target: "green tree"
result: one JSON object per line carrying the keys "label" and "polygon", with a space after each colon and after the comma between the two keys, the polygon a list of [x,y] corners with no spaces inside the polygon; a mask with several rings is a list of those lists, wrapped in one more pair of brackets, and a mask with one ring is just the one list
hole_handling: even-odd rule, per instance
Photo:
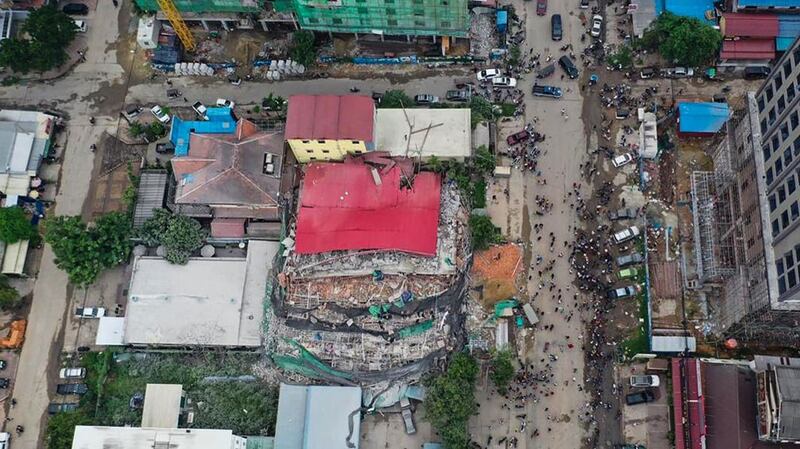
{"label": "green tree", "polygon": [[144,127],[140,122],[136,121],[132,123],[131,123],[128,129],[128,133],[131,137],[136,138],[140,136],[144,131]]}
{"label": "green tree", "polygon": [[515,374],[515,369],[512,360],[512,353],[508,350],[495,351],[494,358],[493,356],[490,376],[494,384],[500,394],[505,395],[509,384]]}
{"label": "green tree", "polygon": [[493,173],[496,166],[496,160],[495,155],[484,145],[482,145],[477,148],[473,161],[473,165],[480,175],[487,175]]}
{"label": "green tree", "polygon": [[7,243],[14,243],[23,240],[29,240],[38,238],[38,233],[21,207],[14,206],[7,208],[0,208],[0,241]]}
{"label": "green tree", "polygon": [[10,285],[8,277],[4,275],[0,275],[0,309],[9,310],[14,308],[20,303],[20,296],[18,292],[14,287]]}
{"label": "green tree", "polygon": [[289,53],[292,60],[296,61],[305,66],[309,67],[313,65],[316,59],[316,52],[315,37],[312,31],[298,31],[293,34],[292,42]]}
{"label": "green tree", "polygon": [[489,217],[481,215],[472,215],[469,220],[469,225],[472,238],[472,248],[475,250],[480,250],[487,249],[490,245],[501,242],[501,237],[497,229],[491,221]]}
{"label": "green tree", "polygon": [[609,55],[608,59],[609,65],[615,69],[622,70],[629,68],[633,65],[633,55],[630,47],[624,45],[619,48],[615,53]]}
{"label": "green tree", "polygon": [[496,117],[495,108],[489,101],[482,97],[478,96],[473,96],[470,101],[469,106],[471,113],[471,125],[473,129],[479,123],[486,121],[493,121]]}
{"label": "green tree", "polygon": [[381,99],[378,108],[410,108],[414,106],[414,101],[404,91],[397,89],[386,91]]}
{"label": "green tree", "polygon": [[59,216],[45,221],[45,240],[52,245],[58,267],[67,272],[71,283],[84,287],[93,283],[102,271],[125,262],[129,258],[131,225],[127,213],[112,212],[100,217],[93,226],[87,226],[79,216]]}
{"label": "green tree", "polygon": [[425,383],[427,388],[425,406],[425,417],[437,431],[442,439],[446,449],[464,449],[468,446],[470,438],[467,429],[469,419],[475,412],[477,408],[474,396],[474,389],[478,371],[478,366],[474,359],[467,353],[457,353],[453,357],[446,372],[434,377],[426,378]]}
{"label": "green tree", "polygon": [[21,31],[27,34],[27,39],[11,38],[0,43],[0,65],[8,67],[17,72],[26,73],[31,70],[36,70],[42,72],[61,65],[66,61],[68,56],[65,50],[74,39],[78,28],[69,16],[58,10],[54,4],[50,4],[37,9],[33,10],[25,21]]}
{"label": "green tree", "polygon": [[658,50],[665,59],[673,63],[695,67],[700,66],[715,57],[719,49],[722,39],[721,34],[711,26],[695,18],[679,16],[666,12],[659,16],[657,20],[652,23],[640,41],[639,46],[651,50]]}
{"label": "green tree", "polygon": [[193,219],[182,215],[175,215],[164,209],[156,209],[152,217],[142,225],[137,235],[146,245],[151,246],[163,245],[166,251],[165,259],[174,264],[185,264],[193,252],[201,247],[207,235],[200,223]]}
{"label": "green tree", "polygon": [[431,155],[425,163],[426,168],[431,171],[435,173],[443,173],[445,170],[445,165],[442,160],[435,156],[436,155]]}
{"label": "green tree", "polygon": [[75,427],[79,425],[85,425],[90,424],[90,420],[82,412],[76,411],[58,413],[50,418],[47,424],[45,438],[47,449],[71,449]]}

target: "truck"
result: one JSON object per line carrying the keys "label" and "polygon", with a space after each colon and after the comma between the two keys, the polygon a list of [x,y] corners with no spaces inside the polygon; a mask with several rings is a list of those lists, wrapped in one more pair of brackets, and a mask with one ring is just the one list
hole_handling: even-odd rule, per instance
{"label": "truck", "polygon": [[416,433],[416,430],[413,418],[413,414],[411,405],[410,401],[407,397],[403,396],[400,400],[401,412],[403,419],[406,433],[410,435]]}
{"label": "truck", "polygon": [[472,92],[472,85],[466,85],[463,89],[451,90],[446,91],[446,100],[456,102],[467,102],[471,100]]}
{"label": "truck", "polygon": [[553,86],[543,85],[534,84],[532,91],[534,96],[537,96],[553,98],[562,98],[562,92],[561,88]]}
{"label": "truck", "polygon": [[613,240],[615,244],[620,244],[633,239],[640,235],[640,229],[636,226],[632,226],[617,232],[613,236]]}

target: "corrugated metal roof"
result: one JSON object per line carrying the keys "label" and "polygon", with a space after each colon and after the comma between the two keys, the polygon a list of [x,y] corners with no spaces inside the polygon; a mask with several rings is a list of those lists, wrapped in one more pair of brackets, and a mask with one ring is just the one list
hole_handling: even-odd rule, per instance
{"label": "corrugated metal roof", "polygon": [[772,14],[725,13],[720,22],[721,29],[725,37],[750,37],[773,38],[779,35],[779,28],[778,17]]}
{"label": "corrugated metal roof", "polygon": [[[360,413],[350,414],[361,407],[361,393],[361,387],[310,386],[281,384],[274,445],[274,449],[358,449],[360,439]],[[350,419],[352,419],[352,435],[350,429]],[[352,446],[348,446],[349,435]]]}
{"label": "corrugated metal roof", "polygon": [[679,104],[679,129],[681,133],[714,133],[720,130],[727,120],[730,113],[727,103],[703,102],[684,102]]}
{"label": "corrugated metal roof", "polygon": [[140,176],[133,221],[134,227],[139,227],[148,219],[153,216],[153,210],[163,208],[168,175],[166,170],[148,170],[142,172]]}
{"label": "corrugated metal roof", "polygon": [[787,50],[798,36],[800,36],[800,17],[796,15],[784,14],[780,14],[778,17],[779,30],[776,40],[776,51],[783,51]]}
{"label": "corrugated metal roof", "polygon": [[800,7],[800,0],[738,0],[738,7],[742,8],[749,7],[759,7],[763,8],[770,7],[782,7],[786,8],[795,7]]}
{"label": "corrugated metal roof", "polygon": [[720,59],[743,60],[770,60],[775,58],[775,39],[744,39],[735,41],[727,40],[723,41],[722,48],[720,55]]}
{"label": "corrugated metal roof", "polygon": [[371,97],[360,95],[337,96],[333,95],[294,95],[289,98],[285,131],[285,139],[322,140],[356,140],[372,142],[374,134],[374,123],[375,109],[374,102]]}
{"label": "corrugated metal roof", "polygon": [[714,4],[713,0],[656,0],[656,12],[658,16],[664,11],[668,11],[676,15],[696,18],[706,23],[712,24],[716,21],[706,19],[706,11],[714,10]]}
{"label": "corrugated metal roof", "polygon": [[170,134],[170,141],[175,147],[175,156],[185,156],[189,151],[190,136],[192,133],[203,134],[233,134],[236,130],[236,121],[233,117],[230,108],[226,107],[209,107],[207,113],[208,120],[194,121],[185,121],[176,116],[173,116]]}

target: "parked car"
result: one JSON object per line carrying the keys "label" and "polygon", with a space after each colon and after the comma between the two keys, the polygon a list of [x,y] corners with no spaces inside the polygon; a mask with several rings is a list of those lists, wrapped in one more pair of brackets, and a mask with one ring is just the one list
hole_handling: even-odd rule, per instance
{"label": "parked car", "polygon": [[467,102],[471,100],[472,92],[472,85],[466,85],[465,88],[456,90],[448,90],[446,94],[446,100],[456,102]]}
{"label": "parked car", "polygon": [[580,9],[588,9],[589,7],[589,0],[580,0]]}
{"label": "parked car", "polygon": [[632,296],[636,294],[640,289],[639,285],[628,285],[628,286],[607,290],[607,299],[620,299]]}
{"label": "parked car", "polygon": [[615,243],[620,244],[625,242],[631,240],[640,235],[640,229],[636,226],[631,226],[616,233],[612,236]]}
{"label": "parked car", "polygon": [[640,392],[628,394],[625,398],[627,405],[633,405],[651,402],[655,400],[655,393],[651,390],[645,390]]}
{"label": "parked car", "polygon": [[623,208],[616,210],[608,212],[608,218],[611,220],[632,219],[637,217],[638,213],[638,209],[632,208]]}
{"label": "parked car", "polygon": [[683,78],[690,77],[694,76],[694,72],[693,68],[677,67],[672,68],[662,69],[662,76],[670,78]]}
{"label": "parked car", "polygon": [[76,309],[75,316],[82,318],[99,318],[105,316],[105,308],[99,307],[78,307]]}
{"label": "parked car", "polygon": [[439,97],[434,95],[426,94],[422,94],[414,96],[414,100],[417,105],[428,105],[438,103],[440,102]]}
{"label": "parked car", "polygon": [[84,378],[86,374],[86,369],[82,367],[77,367],[73,368],[62,368],[59,372],[59,378],[64,379],[75,379]]}
{"label": "parked car", "polygon": [[579,75],[579,71],[570,57],[565,55],[559,58],[559,64],[569,77],[571,79],[576,79]]}
{"label": "parked car", "polygon": [[73,411],[77,409],[79,404],[75,403],[51,403],[48,407],[48,413],[52,415],[63,412]]}
{"label": "parked car", "polygon": [[621,167],[633,161],[634,157],[633,153],[629,152],[615,157],[612,160],[612,165],[617,168]]}
{"label": "parked car", "polygon": [[651,67],[646,67],[641,69],[640,74],[640,78],[643,79],[648,79],[652,78],[656,75],[656,71],[655,68]]}
{"label": "parked car", "polygon": [[227,107],[233,109],[236,103],[232,101],[227,99],[222,98],[218,98],[216,101],[216,106],[219,107]]}
{"label": "parked car", "polygon": [[82,20],[73,20],[77,28],[77,32],[86,33],[87,29],[86,21]]}
{"label": "parked car", "polygon": [[590,33],[592,37],[599,37],[602,31],[603,17],[600,15],[594,15],[592,19],[592,25]]}
{"label": "parked car", "polygon": [[170,120],[170,116],[166,114],[162,108],[160,106],[156,105],[157,106],[153,106],[150,110],[152,114],[156,117],[158,121],[165,124],[169,122]]}
{"label": "parked car", "polygon": [[644,260],[644,256],[637,252],[638,253],[633,253],[617,257],[617,265],[621,268],[629,265],[638,264],[642,263]]}
{"label": "parked car", "polygon": [[612,449],[645,449],[647,448],[643,445],[635,444],[615,444]]}
{"label": "parked car", "polygon": [[70,394],[81,395],[88,393],[88,385],[81,383],[75,384],[58,384],[56,392],[61,395],[72,395]]}
{"label": "parked car", "polygon": [[634,388],[647,388],[652,387],[654,388],[660,386],[660,378],[656,375],[634,375],[630,377],[629,382],[630,386]]}
{"label": "parked car", "polygon": [[62,9],[63,12],[68,15],[77,15],[84,16],[88,14],[89,10],[88,6],[84,4],[80,3],[69,3],[64,5]]}
{"label": "parked car", "polygon": [[765,78],[769,76],[771,69],[767,66],[749,66],[745,67],[744,74],[744,79],[760,79]]}
{"label": "parked car", "polygon": [[535,84],[532,89],[533,96],[540,96],[552,98],[562,98],[562,89],[558,87],[553,86],[541,85]]}
{"label": "parked car", "polygon": [[410,435],[416,433],[416,429],[415,424],[413,418],[413,414],[410,401],[407,397],[403,397],[400,399],[401,413],[403,419],[406,433]]}
{"label": "parked car", "polygon": [[0,378],[0,389],[7,389],[10,385],[11,381],[7,378]]}
{"label": "parked car", "polygon": [[629,268],[626,268],[618,271],[617,275],[618,279],[622,280],[627,279],[634,278],[638,275],[639,271],[637,268],[633,267]]}
{"label": "parked car", "polygon": [[563,32],[561,16],[558,14],[554,14],[551,18],[551,36],[552,40],[557,41],[561,40],[563,36]]}
{"label": "parked car", "polygon": [[0,370],[4,370],[7,366],[7,361],[2,359],[0,359]]}
{"label": "parked car", "polygon": [[514,88],[517,84],[517,80],[512,77],[503,76],[492,78],[492,86],[500,88]]}
{"label": "parked car", "polygon": [[547,0],[537,0],[536,11],[537,15],[541,16],[546,15],[547,9]]}
{"label": "parked car", "polygon": [[482,81],[483,80],[487,80],[496,77],[500,76],[501,74],[500,70],[496,69],[486,69],[477,73],[477,79]]}
{"label": "parked car", "polygon": [[207,119],[207,115],[208,109],[202,102],[198,101],[194,103],[193,102],[192,108],[198,116],[204,119]]}
{"label": "parked car", "polygon": [[127,105],[124,110],[123,115],[129,122],[136,118],[143,111],[142,107],[136,104]]}
{"label": "parked car", "polygon": [[7,432],[0,432],[0,449],[9,449],[10,440],[11,438],[11,434]]}
{"label": "parked car", "polygon": [[507,137],[507,144],[510,146],[527,141],[530,137],[530,133],[526,130],[522,130]]}

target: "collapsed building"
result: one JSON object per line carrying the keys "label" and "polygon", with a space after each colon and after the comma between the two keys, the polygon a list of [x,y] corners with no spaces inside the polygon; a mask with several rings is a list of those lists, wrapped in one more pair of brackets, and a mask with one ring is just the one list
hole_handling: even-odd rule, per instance
{"label": "collapsed building", "polygon": [[471,257],[467,227],[468,215],[456,186],[442,183],[441,175],[430,172],[415,172],[412,160],[383,158],[372,155],[349,158],[343,163],[313,163],[305,166],[295,213],[291,220],[278,275],[279,287],[273,290],[273,313],[266,333],[274,363],[287,374],[345,384],[372,384],[386,380],[412,379],[427,371],[463,341],[461,303],[466,287],[466,275]]}

